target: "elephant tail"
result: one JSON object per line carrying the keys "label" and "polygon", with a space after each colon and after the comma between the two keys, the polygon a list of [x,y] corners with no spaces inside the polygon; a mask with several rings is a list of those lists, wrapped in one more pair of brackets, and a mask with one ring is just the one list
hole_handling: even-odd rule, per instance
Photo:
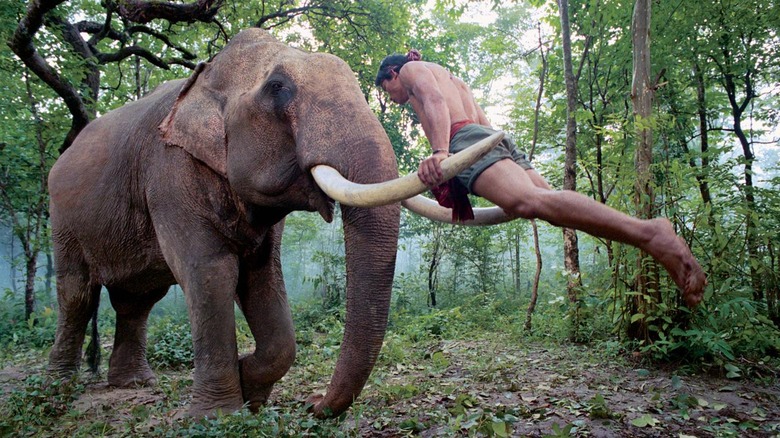
{"label": "elephant tail", "polygon": [[92,323],[91,338],[86,351],[86,361],[91,372],[95,375],[99,374],[99,366],[101,358],[101,354],[98,327],[98,311],[99,305],[95,305],[91,319]]}

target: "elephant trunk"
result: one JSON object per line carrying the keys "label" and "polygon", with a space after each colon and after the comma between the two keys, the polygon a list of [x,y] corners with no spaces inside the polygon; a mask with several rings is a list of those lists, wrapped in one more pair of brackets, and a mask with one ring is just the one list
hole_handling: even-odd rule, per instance
{"label": "elephant trunk", "polygon": [[347,296],[345,333],[336,367],[327,392],[324,396],[316,396],[312,398],[314,414],[320,417],[337,416],[349,408],[353,401],[361,392],[374,366],[382,345],[387,324],[396,256],[400,207],[396,204],[370,209],[342,206],[342,212],[346,250]]}

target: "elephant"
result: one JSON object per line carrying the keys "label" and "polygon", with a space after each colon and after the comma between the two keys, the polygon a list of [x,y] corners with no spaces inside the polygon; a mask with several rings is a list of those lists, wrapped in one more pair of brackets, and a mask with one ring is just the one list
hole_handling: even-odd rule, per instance
{"label": "elephant", "polygon": [[[146,359],[146,323],[152,307],[177,283],[184,291],[193,340],[194,378],[189,414],[198,416],[235,410],[247,404],[254,410],[267,401],[273,386],[290,368],[296,355],[295,333],[281,269],[280,247],[285,215],[297,210],[316,212],[329,222],[339,200],[344,228],[347,281],[345,331],[339,356],[326,394],[310,396],[313,412],[320,417],[344,413],[361,391],[379,354],[387,324],[399,229],[399,202],[425,189],[418,180],[398,191],[385,185],[399,182],[396,161],[388,136],[371,110],[350,67],[336,56],[293,49],[258,28],[239,32],[213,60],[198,65],[190,78],[164,83],[147,96],[105,114],[88,124],[52,167],[49,175],[50,211],[59,307],[56,337],[49,358],[48,373],[61,377],[74,376],[79,369],[86,328],[98,305],[102,285],[106,288],[117,319],[107,379],[110,386],[151,385],[157,380]],[[333,198],[313,170],[335,173],[343,182],[393,195],[352,202]],[[238,357],[233,302],[245,316],[256,343],[255,352]]]}

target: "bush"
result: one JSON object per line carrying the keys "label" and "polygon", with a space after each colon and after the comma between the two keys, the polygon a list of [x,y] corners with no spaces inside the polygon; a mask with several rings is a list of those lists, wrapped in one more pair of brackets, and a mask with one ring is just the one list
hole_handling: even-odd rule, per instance
{"label": "bush", "polygon": [[12,349],[37,349],[51,346],[54,341],[56,332],[57,316],[53,309],[45,306],[42,310],[31,315],[29,319],[25,321],[23,317],[22,303],[14,303],[13,296],[9,290],[5,297],[0,303],[0,345]]}
{"label": "bush", "polygon": [[748,358],[750,362],[778,356],[780,352],[780,333],[766,315],[766,304],[753,301],[751,288],[726,280],[717,292],[711,290],[706,294],[703,304],[692,313],[689,318],[683,319],[684,323],[672,325],[672,320],[667,317],[662,318],[666,323],[662,330],[656,328],[658,340],[651,343],[642,343],[640,349],[655,360],[662,361],[681,361],[697,367],[713,367],[729,378],[742,376],[738,367],[743,358]]}
{"label": "bush", "polygon": [[194,358],[189,320],[182,316],[166,316],[156,320],[150,325],[148,336],[147,359],[151,367],[162,369],[187,369],[192,367]]}

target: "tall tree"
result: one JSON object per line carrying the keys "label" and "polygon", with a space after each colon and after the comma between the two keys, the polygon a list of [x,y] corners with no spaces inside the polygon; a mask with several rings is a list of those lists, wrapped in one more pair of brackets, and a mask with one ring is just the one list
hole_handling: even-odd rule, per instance
{"label": "tall tree", "polygon": [[[567,105],[566,141],[563,186],[564,190],[576,191],[577,142],[576,135],[577,85],[577,80],[573,72],[571,46],[570,23],[569,17],[568,0],[558,0],[561,25],[564,67],[564,76],[566,85]],[[579,248],[576,231],[569,228],[563,228],[564,240],[564,262],[567,273],[567,292],[572,311],[572,328],[571,337],[573,341],[579,337],[578,333],[580,322],[580,305],[578,296],[581,285],[581,279],[579,259]]]}
{"label": "tall tree", "polygon": [[[651,168],[653,157],[652,106],[655,85],[650,78],[650,40],[651,0],[636,0],[632,20],[633,64],[633,78],[631,92],[636,133],[635,167],[636,171],[635,196],[634,200],[637,216],[643,219],[653,218],[654,195]],[[659,290],[656,282],[652,278],[655,265],[645,253],[641,252],[638,259],[638,273],[636,283],[637,294],[633,298],[633,314],[648,315],[653,304],[658,302],[658,297],[650,297],[651,292]],[[649,335],[647,320],[643,318],[633,319],[628,334],[634,339],[646,339]]]}

